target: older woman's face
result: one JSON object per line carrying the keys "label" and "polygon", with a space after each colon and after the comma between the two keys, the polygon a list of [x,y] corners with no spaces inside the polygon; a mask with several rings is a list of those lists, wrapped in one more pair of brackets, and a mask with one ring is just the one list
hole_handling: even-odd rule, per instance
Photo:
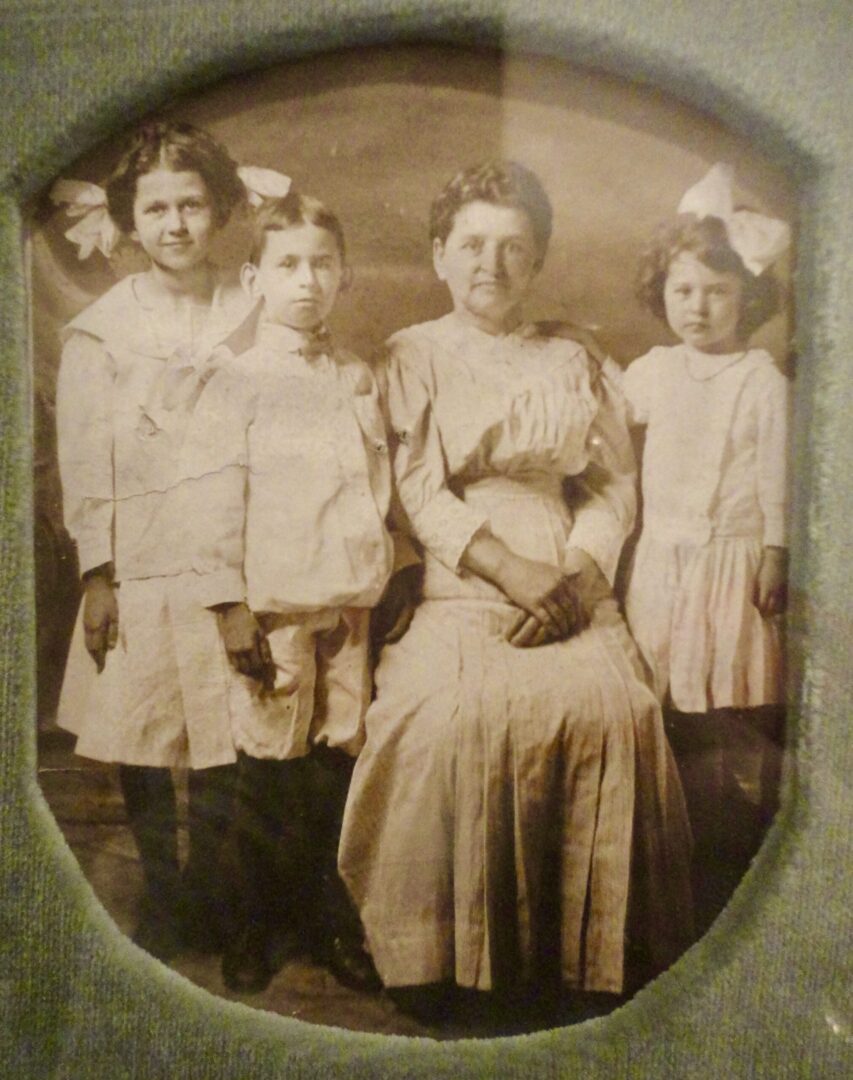
{"label": "older woman's face", "polygon": [[436,274],[448,285],[456,312],[488,333],[498,333],[510,329],[519,317],[521,304],[539,267],[539,261],[532,225],[526,212],[518,208],[498,205],[483,201],[474,201],[463,206],[458,212],[446,241],[435,239],[433,255]]}

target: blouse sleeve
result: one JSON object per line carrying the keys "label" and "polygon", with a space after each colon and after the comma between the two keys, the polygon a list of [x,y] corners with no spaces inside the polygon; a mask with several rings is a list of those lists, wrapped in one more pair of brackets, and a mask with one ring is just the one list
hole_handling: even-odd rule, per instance
{"label": "blouse sleeve", "polygon": [[248,477],[248,434],[254,415],[256,400],[247,381],[221,369],[213,375],[202,391],[190,417],[182,449],[177,506],[174,521],[183,534],[186,568],[196,575],[195,597],[205,606],[245,600],[244,543]]}
{"label": "blouse sleeve", "polygon": [[618,379],[625,402],[627,423],[632,426],[648,424],[651,404],[651,390],[654,380],[653,369],[655,353],[653,351],[633,361],[624,373],[618,370]]}
{"label": "blouse sleeve", "polygon": [[581,549],[591,556],[611,585],[614,581],[621,550],[634,525],[636,512],[636,464],[625,416],[626,407],[618,385],[618,370],[614,362],[608,358],[602,366],[595,385],[595,391],[599,406],[589,432],[590,463],[581,475],[573,479],[572,488],[576,495],[574,524],[568,542],[568,547]]}
{"label": "blouse sleeve", "polygon": [[763,545],[784,547],[787,543],[787,469],[789,393],[788,379],[774,366],[768,366],[766,382],[757,398],[757,426],[758,430],[757,461],[758,497],[764,520]]}
{"label": "blouse sleeve", "polygon": [[114,560],[113,537],[114,497],[113,474],[113,390],[115,371],[113,360],[102,341],[86,333],[73,331],[63,347],[57,387],[57,434],[59,467],[62,486],[65,526],[76,543],[81,573]]}
{"label": "blouse sleeve", "polygon": [[[420,565],[421,559],[412,535],[413,531],[404,511],[398,495],[396,482],[392,473],[386,523],[393,545],[393,554],[392,575],[412,566]],[[384,357],[380,356],[371,363],[370,368],[377,387],[382,418],[390,452],[393,456],[396,445],[390,415],[388,397],[388,367]]]}
{"label": "blouse sleeve", "polygon": [[469,507],[451,491],[448,485],[448,467],[435,414],[428,370],[414,343],[397,339],[389,343],[387,379],[389,413],[395,438],[394,471],[399,499],[414,534],[427,551],[458,574],[463,553],[473,537],[487,525],[487,517]]}

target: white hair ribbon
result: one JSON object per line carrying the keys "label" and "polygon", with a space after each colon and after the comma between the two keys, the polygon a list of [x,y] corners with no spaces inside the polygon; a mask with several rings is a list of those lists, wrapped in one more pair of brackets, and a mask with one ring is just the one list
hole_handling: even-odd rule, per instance
{"label": "white hair ribbon", "polygon": [[719,218],[724,224],[730,246],[738,254],[749,271],[757,276],[770,266],[790,245],[791,233],[787,223],[749,210],[735,210],[734,205],[734,170],[726,164],[716,163],[705,176],[685,193],[678,207],[678,213],[692,213],[701,219],[710,216]]}
{"label": "white hair ribbon", "polygon": [[251,206],[259,207],[266,198],[282,198],[289,193],[292,183],[291,178],[274,170],[253,166],[240,166],[237,172],[247,191],[248,200]]}
{"label": "white hair ribbon", "polygon": [[101,187],[88,182],[62,179],[54,183],[49,196],[55,205],[65,205],[67,215],[81,219],[65,233],[66,238],[79,247],[78,258],[82,260],[87,259],[96,247],[106,258],[110,257],[120,239],[120,231],[108,213],[106,193]]}

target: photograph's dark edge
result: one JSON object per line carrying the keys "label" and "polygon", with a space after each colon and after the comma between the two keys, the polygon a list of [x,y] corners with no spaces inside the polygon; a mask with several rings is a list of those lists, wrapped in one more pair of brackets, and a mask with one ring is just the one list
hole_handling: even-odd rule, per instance
{"label": "photograph's dark edge", "polygon": [[[842,5],[779,3],[769,15],[744,5],[696,4],[678,16],[645,4],[641,18],[627,3],[607,14],[562,12],[551,7],[436,4],[413,11],[391,4],[320,5],[309,13],[188,4],[184,21],[165,11],[123,10],[107,15],[88,4],[67,4],[49,17],[23,8],[8,20],[9,107],[3,119],[4,157],[13,164],[4,177],[3,230],[3,714],[3,1056],[20,1076],[425,1075],[551,1074],[793,1076],[840,1075],[850,1048],[850,1002],[844,999],[844,952],[850,937],[843,862],[850,754],[844,712],[849,693],[843,525],[850,518],[844,459],[849,379],[842,362],[851,332],[846,303],[849,261],[842,239],[851,214],[844,185],[846,92],[844,52],[851,40]],[[30,439],[24,263],[20,240],[20,207],[84,149],[175,94],[249,67],[338,46],[427,39],[544,53],[658,85],[742,132],[802,190],[797,291],[798,387],[794,454],[796,483],[792,573],[790,742],[795,753],[786,775],[782,813],[758,861],[721,920],[691,954],[627,1007],[605,1020],[524,1040],[444,1047],[313,1029],[214,1000],[158,966],[118,938],[92,897],[44,807],[35,783]],[[798,60],[797,86],[783,73]]]}

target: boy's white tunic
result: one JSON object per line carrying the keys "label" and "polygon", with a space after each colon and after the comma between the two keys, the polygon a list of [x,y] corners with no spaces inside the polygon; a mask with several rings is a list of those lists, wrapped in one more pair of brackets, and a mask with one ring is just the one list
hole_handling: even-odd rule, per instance
{"label": "boy's white tunic", "polygon": [[327,334],[308,336],[287,327],[260,322],[255,345],[211,376],[195,405],[183,452],[184,488],[198,506],[194,562],[198,595],[206,605],[244,600],[259,617],[272,651],[278,680],[275,692],[262,694],[256,681],[233,673],[228,687],[236,747],[254,756],[280,759],[304,755],[317,740],[356,753],[363,740],[363,720],[372,687],[367,655],[369,610],[379,601],[393,567],[394,546],[386,525],[392,487],[387,440],[376,380],[365,362],[334,345]]}
{"label": "boy's white tunic", "polygon": [[[389,408],[396,438],[395,470],[400,500],[425,551],[424,597],[403,640],[385,648],[376,674],[377,696],[367,716],[367,741],[355,768],[341,839],[340,870],[360,908],[372,956],[386,985],[452,980],[479,989],[540,977],[549,966],[569,983],[599,990],[621,990],[632,863],[653,946],[665,964],[686,944],[688,839],[683,801],[656,702],[638,674],[638,658],[613,600],[599,604],[591,628],[567,641],[530,649],[513,648],[504,637],[519,613],[497,588],[458,566],[466,545],[484,524],[518,554],[559,566],[571,546],[588,552],[611,580],[634,513],[634,465],[620,408],[582,348],[572,341],[542,336],[530,325],[504,337],[492,337],[450,316],[400,332],[390,341]],[[568,500],[563,484],[576,477]]]}
{"label": "boy's white tunic", "polygon": [[768,352],[759,349],[714,356],[680,345],[656,348],[630,365],[623,380],[633,423],[647,425],[643,467],[643,531],[633,561],[626,603],[629,626],[649,665],[660,698],[668,692],[675,707],[684,712],[779,703],[784,700],[781,618],[763,619],[753,601],[753,590],[763,545],[786,546],[787,381]]}
{"label": "boy's white tunic", "polygon": [[72,642],[59,706],[58,723],[78,735],[77,752],[95,759],[141,765],[206,767],[235,761],[225,691],[228,670],[215,619],[193,596],[194,575],[185,573],[186,518],[174,500],[184,413],[163,408],[164,377],[169,369],[203,357],[245,317],[247,301],[236,281],[219,284],[210,305],[193,306],[185,299],[171,311],[152,300],[145,274],[126,277],[67,326],[57,389],[58,448],[66,527],[77,544],[81,572],[113,561],[118,585],[119,636],[100,675],[85,648],[81,613]]}

